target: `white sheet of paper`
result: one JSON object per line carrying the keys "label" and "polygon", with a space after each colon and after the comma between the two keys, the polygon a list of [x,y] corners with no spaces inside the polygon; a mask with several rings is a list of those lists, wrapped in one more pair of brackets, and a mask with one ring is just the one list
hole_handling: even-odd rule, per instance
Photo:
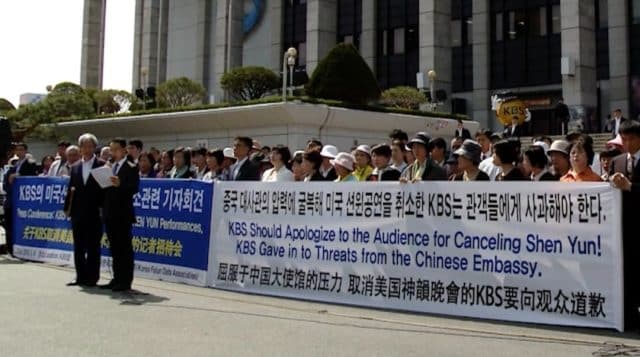
{"label": "white sheet of paper", "polygon": [[100,186],[102,188],[107,188],[113,186],[111,179],[113,175],[111,167],[107,166],[103,166],[98,168],[91,170],[91,174]]}

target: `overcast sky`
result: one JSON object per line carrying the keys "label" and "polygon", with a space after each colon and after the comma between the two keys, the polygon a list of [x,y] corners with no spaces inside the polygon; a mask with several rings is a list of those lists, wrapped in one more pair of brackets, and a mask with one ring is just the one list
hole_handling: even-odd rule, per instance
{"label": "overcast sky", "polygon": [[[0,54],[0,97],[7,99],[17,106],[21,93],[45,93],[47,85],[65,81],[79,83],[82,31],[83,0],[0,0],[0,42],[2,50]],[[118,89],[131,90],[134,16],[135,0],[107,0],[105,57],[103,85],[105,89]]]}

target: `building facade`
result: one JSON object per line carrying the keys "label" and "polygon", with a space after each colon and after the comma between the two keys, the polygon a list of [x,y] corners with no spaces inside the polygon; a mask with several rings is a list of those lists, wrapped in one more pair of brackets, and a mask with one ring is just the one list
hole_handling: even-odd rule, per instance
{"label": "building facade", "polygon": [[[488,129],[502,129],[491,109],[491,95],[506,91],[517,93],[527,104],[532,114],[531,133],[559,133],[560,126],[552,111],[561,97],[569,107],[574,123],[593,133],[602,130],[606,116],[612,109],[621,108],[626,117],[637,117],[640,112],[640,0],[260,0],[137,0],[133,81],[134,88],[158,84],[167,79],[185,76],[203,83],[212,102],[226,99],[219,85],[219,78],[232,67],[259,65],[281,72],[284,51],[293,46],[299,51],[295,70],[310,75],[320,61],[337,42],[353,43],[374,72],[382,88],[404,85],[416,86],[416,72],[437,71],[436,88],[446,90],[447,98],[443,109],[466,114]],[[85,4],[101,1],[85,0]]]}

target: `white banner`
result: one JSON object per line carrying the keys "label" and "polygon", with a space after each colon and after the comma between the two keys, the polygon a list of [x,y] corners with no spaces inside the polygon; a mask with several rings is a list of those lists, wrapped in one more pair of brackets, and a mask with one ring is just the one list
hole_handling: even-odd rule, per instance
{"label": "white banner", "polygon": [[526,322],[623,329],[623,303],[620,193],[606,184],[520,183],[467,183],[433,182],[416,184],[370,183],[245,183],[221,182],[215,184],[209,266],[209,285],[232,290],[329,302],[442,314]]}

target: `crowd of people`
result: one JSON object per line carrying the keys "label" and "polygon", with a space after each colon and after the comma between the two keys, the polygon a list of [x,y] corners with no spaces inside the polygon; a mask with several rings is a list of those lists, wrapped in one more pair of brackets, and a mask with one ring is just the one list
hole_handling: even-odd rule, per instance
{"label": "crowd of people", "polygon": [[[427,180],[474,181],[558,181],[562,182],[611,181],[619,187],[629,191],[638,154],[638,139],[640,135],[640,123],[633,121],[624,121],[616,127],[617,137],[609,142],[605,150],[598,153],[594,152],[593,139],[587,134],[575,133],[554,141],[544,136],[534,138],[531,143],[522,143],[518,137],[508,137],[486,130],[479,130],[473,137],[461,122],[454,138],[449,142],[443,138],[433,138],[426,132],[419,132],[410,137],[403,130],[394,130],[389,136],[389,143],[381,143],[371,146],[364,144],[341,151],[335,146],[312,138],[302,150],[295,151],[285,146],[267,147],[248,137],[235,137],[232,147],[213,149],[183,147],[162,151],[154,147],[145,150],[142,140],[127,141],[127,156],[137,165],[140,178],[193,179],[208,181],[262,181],[266,182],[303,181],[365,182],[370,181],[388,181],[411,182]],[[30,155],[25,143],[14,143],[5,183],[17,175],[69,176],[73,166],[81,161],[80,147],[63,140],[58,145],[56,154],[44,156],[38,165]],[[109,145],[95,151],[96,157],[106,162],[113,160]]]}
{"label": "crowd of people", "polygon": [[[460,122],[454,138],[449,141],[439,137],[433,138],[426,132],[418,132],[411,136],[398,128],[390,133],[388,143],[358,145],[342,151],[333,145],[311,138],[303,149],[295,151],[285,146],[267,147],[249,137],[235,137],[232,147],[214,149],[181,147],[163,151],[153,148],[146,150],[141,140],[113,139],[108,146],[98,147],[96,137],[88,133],[80,137],[77,146],[65,141],[58,143],[56,154],[44,156],[39,164],[30,156],[26,143],[16,143],[12,145],[9,167],[4,174],[4,189],[9,193],[5,202],[5,227],[7,234],[7,250],[11,254],[11,188],[17,176],[70,176],[70,191],[75,189],[74,208],[69,211],[73,227],[77,278],[71,285],[96,285],[99,272],[99,240],[104,222],[113,251],[116,277],[107,287],[117,290],[130,289],[132,277],[131,225],[134,221],[132,201],[140,178],[177,179],[191,179],[209,182],[223,181],[302,182],[319,181],[338,182],[397,182],[407,184],[424,181],[509,181],[610,182],[614,187],[626,191],[623,212],[632,213],[631,205],[640,189],[640,122],[619,119],[614,128],[615,136],[603,151],[595,153],[591,136],[574,132],[554,141],[544,136],[534,138],[531,143],[524,143],[518,137],[481,130],[473,134]],[[113,189],[101,190],[89,175],[91,169],[106,164],[113,168]],[[623,235],[628,236],[633,228],[632,220],[625,219]],[[86,240],[76,240],[76,236],[91,236],[89,245]],[[625,258],[625,271],[630,263]],[[640,294],[633,292],[634,299]]]}

